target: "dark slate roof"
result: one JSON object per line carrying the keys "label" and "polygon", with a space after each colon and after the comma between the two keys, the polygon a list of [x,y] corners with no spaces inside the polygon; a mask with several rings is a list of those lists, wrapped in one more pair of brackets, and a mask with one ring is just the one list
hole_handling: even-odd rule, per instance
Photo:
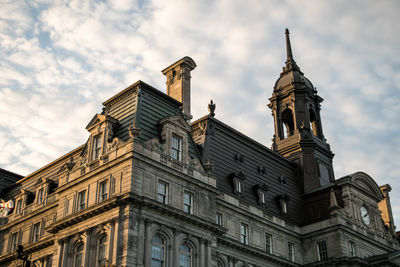
{"label": "dark slate roof", "polygon": [[0,192],[4,189],[13,185],[19,180],[23,178],[23,176],[9,171],[4,169],[0,168]]}
{"label": "dark slate roof", "polygon": [[[192,123],[193,133],[194,139],[199,146],[202,153],[203,163],[208,159],[214,166],[213,175],[217,180],[217,188],[227,194],[237,198],[242,202],[256,206],[264,211],[264,213],[274,215],[278,217],[284,217],[293,223],[300,225],[305,222],[305,209],[302,197],[301,181],[298,178],[296,165],[290,161],[268,148],[218,120],[210,116],[206,116]],[[241,172],[245,177],[243,195],[237,195],[234,191],[232,178],[232,174]],[[267,195],[269,199],[269,205],[262,205],[258,204],[258,197],[256,193],[255,187],[264,184],[269,188]],[[285,195],[289,196],[288,207],[288,215],[281,215],[278,198]],[[283,176],[286,183],[280,182]]]}
{"label": "dark slate roof", "polygon": [[[127,94],[132,90],[138,90],[138,94],[137,103],[124,103],[124,113],[120,113],[119,126],[118,130],[115,136],[125,141],[129,139],[129,133],[128,129],[135,123],[135,127],[142,129],[139,136],[137,139],[139,142],[143,143],[154,138],[158,138],[159,136],[158,122],[165,117],[174,116],[178,115],[184,117],[181,109],[182,103],[174,99],[157,89],[140,80],[103,103],[107,107],[111,102],[116,100],[118,97],[122,97]],[[190,135],[189,137],[189,153],[191,158],[200,158],[195,145]],[[135,108],[129,108],[129,106],[135,106]],[[107,114],[107,108],[105,113]]]}

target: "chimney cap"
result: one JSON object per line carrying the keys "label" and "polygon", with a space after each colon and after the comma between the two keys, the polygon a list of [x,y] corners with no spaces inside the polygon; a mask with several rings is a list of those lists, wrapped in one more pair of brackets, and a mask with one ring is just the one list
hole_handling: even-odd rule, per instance
{"label": "chimney cap", "polygon": [[172,64],[161,71],[165,76],[166,74],[166,73],[177,66],[182,65],[187,65],[190,69],[190,71],[194,69],[197,66],[193,59],[187,56],[186,56]]}

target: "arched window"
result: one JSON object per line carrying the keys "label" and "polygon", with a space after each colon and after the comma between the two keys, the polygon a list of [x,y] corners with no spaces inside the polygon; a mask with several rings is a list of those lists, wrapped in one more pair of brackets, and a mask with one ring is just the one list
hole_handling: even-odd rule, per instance
{"label": "arched window", "polygon": [[84,245],[83,243],[79,243],[79,244],[75,246],[74,255],[74,267],[83,267],[83,257]]}
{"label": "arched window", "polygon": [[165,242],[160,236],[156,235],[152,237],[152,252],[151,267],[164,267],[165,265]]}
{"label": "arched window", "polygon": [[179,255],[180,259],[180,267],[191,267],[192,265],[192,252],[190,247],[185,244],[184,244],[180,246],[180,251]]}
{"label": "arched window", "polygon": [[311,128],[312,128],[312,132],[315,136],[319,136],[318,135],[317,125],[316,116],[313,110],[311,109],[310,108],[309,112]]}
{"label": "arched window", "polygon": [[97,250],[97,261],[98,267],[105,267],[107,263],[106,254],[107,240],[107,236],[108,235],[104,234],[98,239]]}
{"label": "arched window", "polygon": [[285,129],[284,128],[283,138],[293,135],[294,131],[294,124],[293,115],[292,111],[288,108],[287,108],[282,112],[281,116],[282,122]]}

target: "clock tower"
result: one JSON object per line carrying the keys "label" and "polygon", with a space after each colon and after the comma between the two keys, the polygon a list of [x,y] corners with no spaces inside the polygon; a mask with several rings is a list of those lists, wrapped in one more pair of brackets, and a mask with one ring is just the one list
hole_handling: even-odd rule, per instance
{"label": "clock tower", "polygon": [[287,59],[279,78],[275,84],[272,96],[268,105],[272,112],[274,119],[274,123],[275,133],[273,139],[272,149],[283,156],[294,162],[298,165],[300,177],[303,183],[303,189],[306,194],[320,187],[328,184],[334,180],[334,175],[332,161],[334,155],[324,137],[322,127],[320,112],[320,104],[323,100],[317,93],[317,91],[310,81],[306,78],[294,60],[291,47],[288,28],[286,31],[286,43]]}

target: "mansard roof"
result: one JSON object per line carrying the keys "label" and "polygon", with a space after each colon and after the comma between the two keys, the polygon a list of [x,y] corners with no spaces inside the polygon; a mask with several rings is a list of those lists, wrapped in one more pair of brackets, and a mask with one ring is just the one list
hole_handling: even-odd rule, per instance
{"label": "mansard roof", "polygon": [[[280,208],[275,201],[270,201],[277,197],[286,194],[293,200],[288,204],[289,210],[288,214],[285,218],[297,224],[303,224],[306,217],[304,203],[302,199],[302,190],[299,185],[296,164],[281,156],[270,149],[220,121],[212,116],[206,116],[192,123],[193,133],[193,138],[200,148],[202,156],[203,162],[208,159],[214,165],[213,176],[217,181],[217,188],[224,193],[237,198],[242,202],[255,206],[267,213],[279,217],[281,216]],[[267,195],[269,199],[269,205],[259,205],[258,197],[254,191],[254,187],[261,184],[266,184],[269,188]],[[241,173],[247,178],[243,180],[244,186],[243,194],[239,196],[234,192],[232,178],[232,173]],[[281,175],[285,177],[286,183],[282,183]]]}

